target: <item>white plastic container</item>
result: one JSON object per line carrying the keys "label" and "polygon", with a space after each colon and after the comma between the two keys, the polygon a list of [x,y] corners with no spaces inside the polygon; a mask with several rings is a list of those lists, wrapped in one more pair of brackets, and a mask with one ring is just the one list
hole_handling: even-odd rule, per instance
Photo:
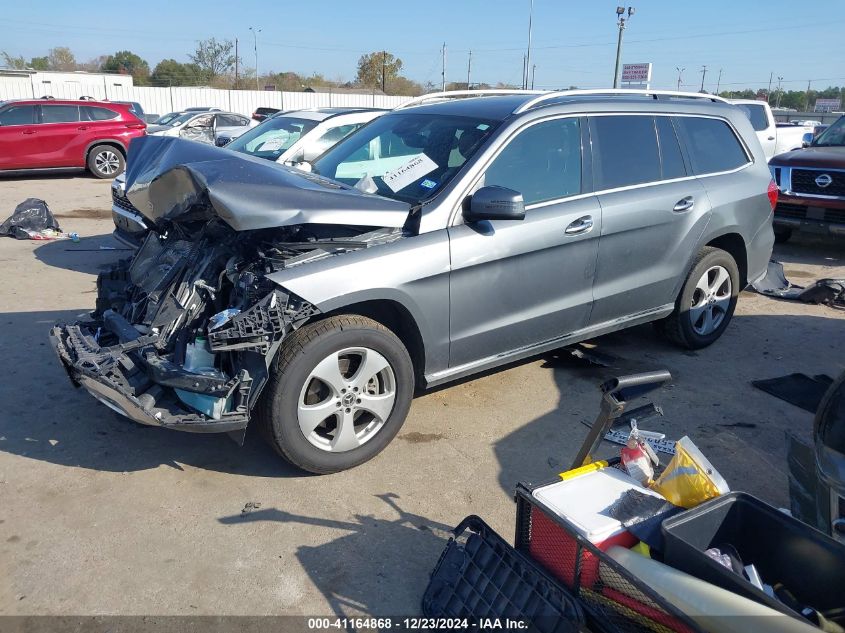
{"label": "white plastic container", "polygon": [[618,469],[608,467],[535,489],[532,495],[571,524],[580,534],[596,545],[602,545],[611,538],[626,532],[620,521],[609,516],[605,511],[629,490],[636,489],[640,492],[662,499],[661,495],[640,485],[636,480]]}

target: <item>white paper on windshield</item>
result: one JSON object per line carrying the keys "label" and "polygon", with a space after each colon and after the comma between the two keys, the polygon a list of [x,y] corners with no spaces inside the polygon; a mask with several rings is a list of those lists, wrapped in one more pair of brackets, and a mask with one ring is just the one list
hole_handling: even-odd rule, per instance
{"label": "white paper on windshield", "polygon": [[438,165],[424,153],[420,153],[401,166],[384,174],[382,178],[384,182],[393,192],[397,192],[436,169]]}
{"label": "white paper on windshield", "polygon": [[282,148],[287,138],[286,136],[276,136],[278,137],[271,138],[261,144],[260,151],[274,151],[278,150]]}

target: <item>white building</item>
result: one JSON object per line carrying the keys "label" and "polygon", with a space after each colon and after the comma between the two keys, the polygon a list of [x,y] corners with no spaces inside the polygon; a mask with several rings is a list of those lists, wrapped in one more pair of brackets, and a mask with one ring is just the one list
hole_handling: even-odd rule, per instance
{"label": "white building", "polygon": [[102,99],[116,98],[133,87],[133,79],[131,75],[101,73],[44,71],[0,69],[0,100],[15,98],[39,98],[45,96],[51,96],[58,99],[76,99],[86,96]]}

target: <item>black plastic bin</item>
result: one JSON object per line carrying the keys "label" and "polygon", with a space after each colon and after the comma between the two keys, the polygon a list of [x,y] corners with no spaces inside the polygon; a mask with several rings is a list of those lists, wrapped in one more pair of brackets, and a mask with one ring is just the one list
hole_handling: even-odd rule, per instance
{"label": "black plastic bin", "polygon": [[799,602],[826,614],[845,606],[845,547],[822,533],[746,493],[734,492],[708,501],[695,508],[665,520],[662,524],[665,541],[664,562],[703,580],[740,594],[779,611],[794,616],[794,612],[779,601],[770,597],[739,575],[721,565],[704,553],[709,548],[725,544],[734,545],[744,565],[754,564],[763,582],[773,586],[781,582]]}

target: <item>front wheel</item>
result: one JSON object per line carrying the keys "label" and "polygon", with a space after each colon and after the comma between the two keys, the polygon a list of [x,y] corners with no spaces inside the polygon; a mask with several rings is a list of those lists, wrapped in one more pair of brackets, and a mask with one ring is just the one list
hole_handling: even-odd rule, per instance
{"label": "front wheel", "polygon": [[731,255],[725,251],[712,247],[704,247],[699,253],[695,260],[677,300],[672,314],[658,324],[659,329],[671,342],[688,349],[699,349],[710,345],[721,336],[731,319],[735,309],[740,288],[739,274],[737,264]]}
{"label": "front wheel", "polygon": [[327,474],[351,468],[371,459],[384,449],[398,432],[407,416],[415,385],[413,367],[408,352],[396,335],[375,320],[355,315],[340,315],[306,325],[290,335],[283,345],[269,381],[256,409],[256,417],[265,438],[278,453],[293,464],[309,472]]}

